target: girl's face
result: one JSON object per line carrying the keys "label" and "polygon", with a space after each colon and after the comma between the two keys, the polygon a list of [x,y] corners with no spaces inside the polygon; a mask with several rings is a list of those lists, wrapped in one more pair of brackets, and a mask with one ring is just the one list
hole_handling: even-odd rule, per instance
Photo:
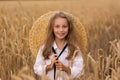
{"label": "girl's face", "polygon": [[68,23],[66,19],[64,18],[59,17],[55,19],[53,25],[53,31],[55,36],[55,40],[56,39],[62,40],[65,39],[66,35],[67,37],[69,26],[68,28]]}

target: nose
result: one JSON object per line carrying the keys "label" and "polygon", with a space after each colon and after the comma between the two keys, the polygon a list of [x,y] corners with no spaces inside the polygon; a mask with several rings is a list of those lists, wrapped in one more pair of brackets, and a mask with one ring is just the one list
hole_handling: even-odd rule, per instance
{"label": "nose", "polygon": [[63,27],[61,26],[59,30],[62,31],[63,31]]}

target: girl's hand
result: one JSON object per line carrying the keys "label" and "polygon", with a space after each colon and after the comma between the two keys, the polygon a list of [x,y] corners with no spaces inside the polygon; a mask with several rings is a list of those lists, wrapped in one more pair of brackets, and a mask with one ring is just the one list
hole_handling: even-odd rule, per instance
{"label": "girl's hand", "polygon": [[55,61],[56,63],[57,55],[55,54],[54,53],[51,61],[51,64],[47,65],[46,68],[46,74],[49,70],[53,69],[54,65]]}
{"label": "girl's hand", "polygon": [[53,64],[55,63],[57,58],[57,54],[53,54],[52,60],[51,61],[51,65],[55,65]]}
{"label": "girl's hand", "polygon": [[71,73],[71,72],[70,68],[65,66],[63,63],[58,60],[57,59],[55,64],[57,69],[60,70],[67,72],[69,76]]}

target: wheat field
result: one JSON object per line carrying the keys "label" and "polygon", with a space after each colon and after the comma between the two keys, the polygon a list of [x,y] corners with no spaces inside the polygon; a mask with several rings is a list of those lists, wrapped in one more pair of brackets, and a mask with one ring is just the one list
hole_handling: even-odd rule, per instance
{"label": "wheat field", "polygon": [[120,1],[118,0],[69,0],[63,1],[65,0],[60,0],[54,1],[56,0],[34,1],[23,1],[17,0],[19,1],[0,1],[0,80],[48,80],[44,74],[40,79],[40,77],[34,74],[33,67],[35,60],[36,57],[31,52],[29,46],[28,38],[29,36],[29,32],[34,22],[35,21],[42,15],[50,11],[59,10],[68,12],[78,17],[81,22],[84,26],[86,30],[88,38],[88,45],[86,53],[82,55],[84,55],[84,68],[83,73],[79,78],[78,80],[120,80],[120,27]]}

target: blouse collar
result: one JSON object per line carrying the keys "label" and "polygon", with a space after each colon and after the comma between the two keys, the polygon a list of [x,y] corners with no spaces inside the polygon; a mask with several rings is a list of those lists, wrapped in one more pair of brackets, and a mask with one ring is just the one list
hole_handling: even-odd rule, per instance
{"label": "blouse collar", "polygon": [[[53,43],[53,47],[56,51],[58,49],[59,51],[59,49],[55,41]],[[68,45],[65,50],[66,51],[68,52]],[[66,43],[65,42],[65,44],[66,44]]]}

